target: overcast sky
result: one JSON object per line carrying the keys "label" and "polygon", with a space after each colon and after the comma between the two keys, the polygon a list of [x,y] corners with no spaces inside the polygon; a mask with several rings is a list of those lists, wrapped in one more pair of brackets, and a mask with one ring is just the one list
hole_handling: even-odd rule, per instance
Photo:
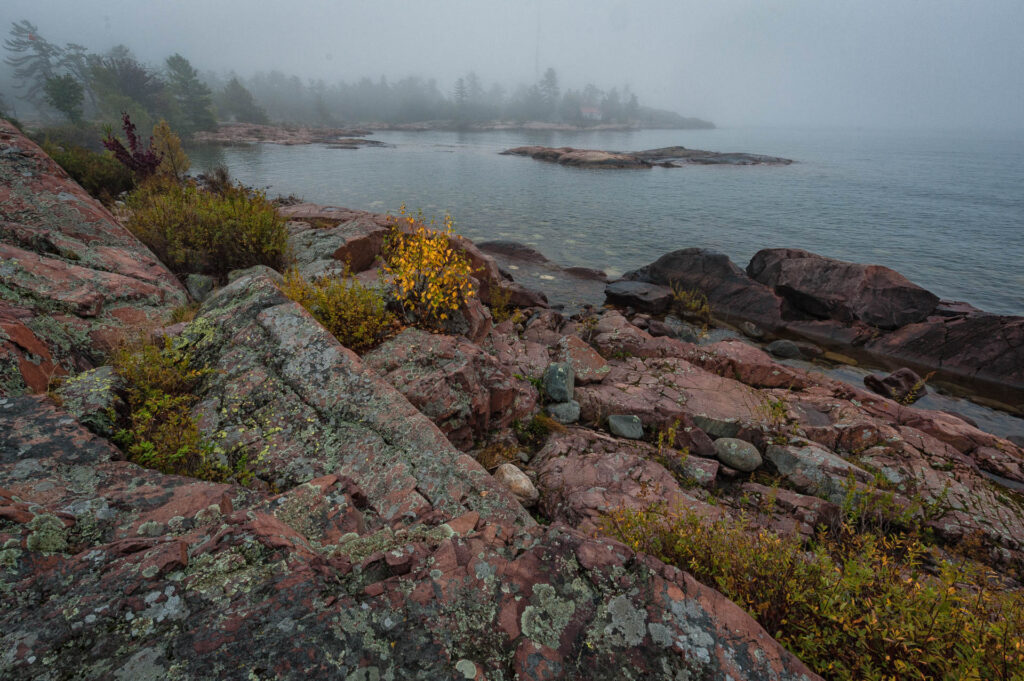
{"label": "overcast sky", "polygon": [[78,42],[98,52],[124,42],[142,59],[155,64],[177,50],[201,70],[235,71],[245,75],[273,69],[328,81],[414,74],[436,78],[446,92],[458,74],[473,69],[487,82],[533,82],[537,68],[555,67],[563,86],[580,86],[589,79],[604,88],[629,82],[643,102],[710,119],[723,126],[764,125],[772,126],[1023,129],[1024,125],[1024,0],[357,0],[0,0],[4,34],[13,20],[29,19],[51,43]]}

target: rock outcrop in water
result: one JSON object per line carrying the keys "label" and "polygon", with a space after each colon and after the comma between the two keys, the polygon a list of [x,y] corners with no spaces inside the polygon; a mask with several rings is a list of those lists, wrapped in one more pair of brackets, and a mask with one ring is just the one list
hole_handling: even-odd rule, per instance
{"label": "rock outcrop in water", "polygon": [[[229,285],[212,293],[172,342],[211,368],[197,388],[193,415],[219,447],[249,458],[255,479],[245,487],[162,474],[128,462],[101,425],[115,390],[109,368],[82,372],[51,397],[17,389],[0,400],[0,678],[245,679],[730,679],[811,681],[818,678],[731,601],[686,573],[606,536],[608,512],[662,502],[709,518],[748,516],[757,527],[805,537],[837,520],[847,489],[890,494],[899,509],[919,498],[930,510],[919,519],[949,548],[969,539],[982,560],[1006,570],[1024,564],[1024,503],[989,477],[1024,483],[1024,449],[947,414],[921,410],[773,361],[768,355],[738,340],[701,346],[678,340],[654,319],[608,310],[567,319],[500,273],[493,260],[462,239],[485,296],[505,290],[525,309],[497,325],[481,305],[464,311],[463,328],[436,335],[408,329],[360,359],[280,291],[278,273],[261,267],[233,274]],[[373,214],[307,204],[285,208],[298,266],[309,274],[331,272],[347,261],[360,275],[372,272],[387,220]],[[106,216],[36,153],[31,197],[37,218],[18,233],[45,235],[50,243],[108,246],[59,198],[67,190],[91,214]],[[579,407],[578,423],[517,441],[524,421],[544,406],[536,385],[553,361],[574,369],[558,396]],[[165,269],[152,266],[158,291],[127,324],[158,323],[183,293]],[[16,272],[26,281],[52,270],[47,258],[18,256]],[[741,275],[717,259],[700,276],[728,273],[722,291],[740,291]],[[691,456],[667,460],[656,433],[671,432]],[[640,426],[644,440],[614,436],[608,416]],[[25,155],[0,152],[0,173],[16,179]],[[65,302],[33,293],[34,311]],[[143,258],[146,254],[129,235],[118,245]],[[102,233],[124,234],[107,215]],[[500,466],[513,491],[488,472]],[[779,484],[770,489],[758,473],[774,475]],[[70,349],[92,348],[86,338],[76,338]],[[513,492],[537,508],[528,513]]]}
{"label": "rock outcrop in water", "polygon": [[689,149],[679,146],[632,152],[621,152],[580,149],[569,147],[554,148],[539,146],[527,146],[508,149],[500,153],[507,155],[528,156],[537,160],[585,168],[623,168],[680,167],[686,165],[788,165],[792,163],[790,159],[747,153],[726,153]]}
{"label": "rock outcrop in water", "polygon": [[364,138],[372,132],[368,130],[355,128],[316,128],[304,126],[280,126],[250,123],[220,123],[216,130],[195,132],[194,140],[199,143],[231,145],[240,144],[266,143],[290,146],[295,145],[324,144],[346,148],[358,148],[362,146],[385,146],[381,142]]}
{"label": "rock outcrop in water", "polygon": [[[625,282],[646,282],[646,295],[672,295],[671,286],[702,291],[708,297],[714,316],[739,326],[753,322],[763,333],[806,340],[846,353],[855,353],[890,368],[910,367],[923,375],[934,372],[934,377],[1002,402],[1009,409],[1024,413],[1024,318],[986,313],[963,303],[944,301],[887,267],[849,263],[794,249],[768,249],[757,252],[744,272],[723,254],[696,247],[670,252],[649,265],[624,275]],[[626,302],[642,310],[645,301],[636,296]],[[620,292],[611,285],[608,294],[614,298]]]}

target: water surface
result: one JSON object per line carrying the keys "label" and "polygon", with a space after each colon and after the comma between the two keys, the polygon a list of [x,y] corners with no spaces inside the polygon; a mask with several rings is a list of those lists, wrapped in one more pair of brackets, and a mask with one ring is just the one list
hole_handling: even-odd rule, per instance
{"label": "water surface", "polygon": [[[191,150],[197,170],[223,162],[239,180],[311,201],[377,211],[396,211],[400,203],[439,217],[447,211],[455,217],[458,231],[474,239],[514,239],[534,246],[559,263],[604,269],[613,276],[647,263],[670,250],[698,245],[723,251],[742,267],[762,247],[795,247],[846,260],[887,265],[943,297],[962,300],[994,312],[1024,315],[1024,135],[750,129],[703,131],[417,133],[383,132],[372,136],[395,146],[344,151],[320,146],[259,145]],[[642,170],[583,170],[498,154],[502,149],[527,144],[630,150],[676,145],[720,151],[738,151],[783,156],[799,162],[785,167],[695,167]]]}

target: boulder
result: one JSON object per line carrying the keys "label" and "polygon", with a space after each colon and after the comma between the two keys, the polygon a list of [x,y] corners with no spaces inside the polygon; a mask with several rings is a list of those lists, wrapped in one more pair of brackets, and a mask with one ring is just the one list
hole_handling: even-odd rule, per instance
{"label": "boulder", "polygon": [[765,346],[765,350],[774,356],[779,358],[790,359],[802,358],[803,354],[799,346],[793,341],[783,339],[779,339],[770,343]]}
{"label": "boulder", "polygon": [[581,412],[580,405],[577,401],[573,401],[550,404],[545,408],[548,415],[556,421],[563,424],[570,424],[579,421]]}
{"label": "boulder", "polygon": [[525,418],[532,412],[537,399],[537,393],[528,382],[505,369],[496,358],[464,338],[430,333],[414,328],[408,328],[363,357],[363,362],[389,383],[441,429],[452,443],[461,450],[467,451],[490,430],[509,427],[515,420]]}
{"label": "boulder", "polygon": [[600,382],[610,372],[610,367],[604,358],[579,337],[575,335],[564,336],[558,341],[556,353],[560,362],[567,363],[572,367],[574,378],[574,384],[586,384]]}
{"label": "boulder", "polygon": [[721,517],[721,511],[698,499],[696,495],[683,490],[673,475],[658,462],[635,453],[619,451],[600,451],[545,458],[538,468],[538,485],[541,491],[540,511],[557,521],[570,523],[584,531],[599,532],[604,528],[609,511],[624,509],[636,511],[646,508],[652,499],[662,500],[672,509],[688,509],[712,518]]}
{"label": "boulder", "polygon": [[752,279],[724,254],[701,248],[688,248],[667,253],[646,267],[625,274],[622,279],[658,284],[666,287],[675,286],[685,290],[695,290],[707,295],[713,316],[728,321],[753,321],[769,332],[782,328],[784,308],[782,299],[769,288]]}
{"label": "boulder", "polygon": [[788,445],[770,445],[765,452],[765,459],[773,465],[776,471],[799,491],[808,494],[818,496],[837,504],[841,504],[846,495],[851,478],[854,485],[870,484],[873,480],[870,473],[846,461],[834,453],[808,441],[802,444]]}
{"label": "boulder", "polygon": [[516,241],[493,240],[491,241],[476,242],[477,248],[486,253],[501,255],[510,259],[530,262],[543,263],[549,261],[541,252],[530,246]]}
{"label": "boulder", "polygon": [[670,309],[673,301],[673,290],[667,286],[635,281],[627,281],[621,280],[608,284],[605,288],[605,295],[608,302],[614,305],[625,307],[631,307],[638,310],[655,314],[661,314]]}
{"label": "boulder", "polygon": [[736,438],[718,438],[714,443],[717,458],[725,465],[742,472],[752,472],[761,466],[762,460],[760,453],[756,447],[750,443]]}
{"label": "boulder", "polygon": [[614,435],[629,439],[640,440],[643,436],[643,425],[639,417],[632,415],[613,414],[608,416],[608,425],[609,429]]}
{"label": "boulder", "polygon": [[549,365],[544,372],[542,379],[542,383],[545,393],[549,399],[555,402],[568,402],[573,400],[574,388],[574,371],[572,365],[566,362],[557,362]]}
{"label": "boulder", "polygon": [[212,276],[197,274],[189,274],[185,279],[185,285],[188,292],[192,299],[198,302],[204,301],[213,290],[216,284],[216,280]]}
{"label": "boulder", "polygon": [[755,254],[746,270],[750,277],[773,289],[798,309],[814,317],[848,322],[857,320],[882,329],[893,329],[925,320],[935,309],[940,298],[887,267],[846,262],[795,249],[764,249]]}
{"label": "boulder", "polygon": [[909,404],[915,402],[927,393],[926,381],[911,370],[906,368],[902,368],[888,375],[871,374],[864,377],[864,385],[874,392],[904,404]]}
{"label": "boulder", "polygon": [[495,479],[504,486],[527,508],[535,506],[539,498],[539,493],[533,483],[525,473],[513,464],[506,463],[499,466],[494,474]]}

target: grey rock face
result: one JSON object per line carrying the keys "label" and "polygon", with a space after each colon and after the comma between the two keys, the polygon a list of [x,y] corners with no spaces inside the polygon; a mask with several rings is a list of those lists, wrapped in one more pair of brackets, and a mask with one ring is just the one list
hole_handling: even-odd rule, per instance
{"label": "grey rock face", "polygon": [[643,426],[641,420],[636,415],[612,415],[608,417],[608,423],[610,431],[617,436],[632,439],[641,439],[643,436]]}
{"label": "grey rock face", "polygon": [[784,339],[780,339],[768,344],[764,349],[775,357],[792,359],[802,357],[802,353],[800,348],[796,343]]}
{"label": "grey rock face", "polygon": [[574,400],[573,401],[551,404],[547,406],[546,410],[549,416],[560,423],[565,424],[576,423],[580,417],[580,403]]}
{"label": "grey rock face", "polygon": [[757,469],[762,463],[761,455],[755,446],[748,442],[734,438],[720,438],[714,442],[717,458],[725,465],[743,472],[751,472]]}
{"label": "grey rock face", "polygon": [[215,281],[213,277],[207,275],[197,274],[189,274],[185,280],[185,285],[191,297],[198,302],[203,302],[212,292],[215,285]]}
{"label": "grey rock face", "polygon": [[551,363],[543,374],[542,382],[545,393],[553,402],[568,402],[573,399],[574,387],[574,371],[570,363],[566,362]]}

